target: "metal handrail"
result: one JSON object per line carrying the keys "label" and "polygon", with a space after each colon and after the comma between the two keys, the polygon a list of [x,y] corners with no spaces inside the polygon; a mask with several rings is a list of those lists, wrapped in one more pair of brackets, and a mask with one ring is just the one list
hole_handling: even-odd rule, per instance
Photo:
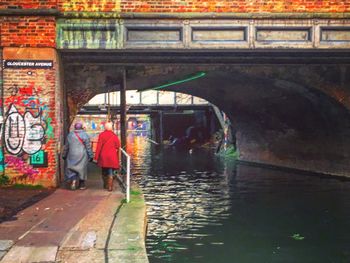
{"label": "metal handrail", "polygon": [[125,187],[126,193],[126,202],[128,203],[130,200],[130,162],[131,160],[130,155],[128,155],[124,149],[120,148],[120,153],[124,155],[125,156],[127,161],[126,162],[126,167],[124,167],[125,164],[123,163],[122,158],[120,158],[121,166],[121,167],[126,173],[126,183],[124,182],[122,182],[124,187]]}

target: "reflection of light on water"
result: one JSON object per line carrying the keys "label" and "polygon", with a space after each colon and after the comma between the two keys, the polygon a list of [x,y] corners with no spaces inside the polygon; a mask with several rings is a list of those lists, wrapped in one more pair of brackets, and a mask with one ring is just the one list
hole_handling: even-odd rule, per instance
{"label": "reflection of light on water", "polygon": [[[348,250],[349,237],[344,229],[349,229],[350,212],[350,183],[340,181],[290,172],[243,165],[236,167],[223,166],[221,162],[212,156],[195,150],[191,155],[185,152],[178,152],[167,149],[160,151],[153,147],[144,139],[134,137],[135,143],[133,150],[133,177],[143,187],[148,207],[148,235],[146,243],[150,263],[167,262],[191,263],[224,262],[237,262],[241,263],[262,262],[324,262],[324,258],[332,258],[334,262],[350,262]],[[296,231],[306,237],[304,241],[296,241],[291,237]]]}
{"label": "reflection of light on water", "polygon": [[[206,170],[200,171],[201,167],[200,162],[193,164],[191,159],[187,160],[183,163],[177,167],[169,168],[166,159],[170,156],[169,162],[182,162],[178,157],[171,159],[172,152],[169,152],[151,155],[151,146],[144,138],[134,136],[130,142],[132,146],[133,173],[135,179],[139,182],[143,189],[147,205],[148,227],[147,247],[150,254],[159,258],[163,258],[164,253],[170,253],[175,250],[187,250],[186,246],[181,244],[182,240],[197,239],[205,238],[210,236],[205,230],[206,227],[217,227],[222,225],[221,221],[229,216],[227,212],[230,206],[230,199],[227,181],[227,176],[222,172]],[[189,162],[188,167],[195,167],[196,170],[185,171],[187,161]],[[219,245],[224,243],[214,241],[213,245]]]}

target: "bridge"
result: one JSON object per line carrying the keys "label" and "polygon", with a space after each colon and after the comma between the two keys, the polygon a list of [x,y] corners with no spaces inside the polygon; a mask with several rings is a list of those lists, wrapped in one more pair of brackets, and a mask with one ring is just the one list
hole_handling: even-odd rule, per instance
{"label": "bridge", "polygon": [[[56,185],[59,171],[59,153],[70,123],[82,107],[97,94],[126,90],[138,90],[155,89],[183,93],[201,98],[217,106],[228,115],[234,127],[240,160],[299,169],[341,176],[350,176],[350,114],[350,92],[348,88],[350,81],[350,3],[346,1],[299,1],[286,1],[277,0],[264,4],[260,1],[193,1],[191,5],[186,1],[68,1],[29,1],[9,1],[0,4],[1,28],[1,59],[5,65],[2,71],[2,122],[3,131],[1,159],[3,165],[6,158],[11,161],[5,172],[12,178],[19,178],[20,174],[34,174],[34,180],[46,185]],[[39,164],[29,162],[23,157],[36,155],[45,156],[47,161]],[[88,107],[82,109],[93,112],[98,108]],[[141,109],[133,106],[131,110],[137,112]],[[35,131],[24,127],[38,127]]]}

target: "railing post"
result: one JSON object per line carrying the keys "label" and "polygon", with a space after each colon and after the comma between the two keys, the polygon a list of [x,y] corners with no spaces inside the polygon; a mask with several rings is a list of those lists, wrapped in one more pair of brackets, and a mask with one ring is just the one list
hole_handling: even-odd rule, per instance
{"label": "railing post", "polygon": [[[122,180],[123,187],[125,187],[126,195],[126,201],[127,203],[130,202],[130,184],[131,166],[131,159],[130,155],[128,155],[124,149],[120,148],[120,154],[124,157],[126,157],[126,166],[125,168],[125,163],[121,162],[121,167],[126,171],[126,178],[123,182]],[[119,160],[121,161],[121,159]]]}
{"label": "railing post", "polygon": [[126,130],[126,69],[123,69],[123,77],[122,82],[120,88],[120,130],[121,144],[121,148],[125,150],[126,150],[126,135],[127,137]]}
{"label": "railing post", "polygon": [[131,156],[127,155],[127,175],[126,190],[126,200],[128,204],[130,200],[130,157]]}

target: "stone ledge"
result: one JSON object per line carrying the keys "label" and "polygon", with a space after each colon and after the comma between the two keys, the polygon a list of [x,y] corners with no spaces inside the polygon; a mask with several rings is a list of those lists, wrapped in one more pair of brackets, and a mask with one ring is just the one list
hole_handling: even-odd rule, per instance
{"label": "stone ledge", "polygon": [[125,263],[129,262],[148,263],[148,260],[145,246],[146,224],[146,207],[143,196],[142,194],[132,194],[130,202],[122,206],[118,214],[114,224],[111,230],[111,235],[108,244],[108,258],[110,262],[121,262]]}

